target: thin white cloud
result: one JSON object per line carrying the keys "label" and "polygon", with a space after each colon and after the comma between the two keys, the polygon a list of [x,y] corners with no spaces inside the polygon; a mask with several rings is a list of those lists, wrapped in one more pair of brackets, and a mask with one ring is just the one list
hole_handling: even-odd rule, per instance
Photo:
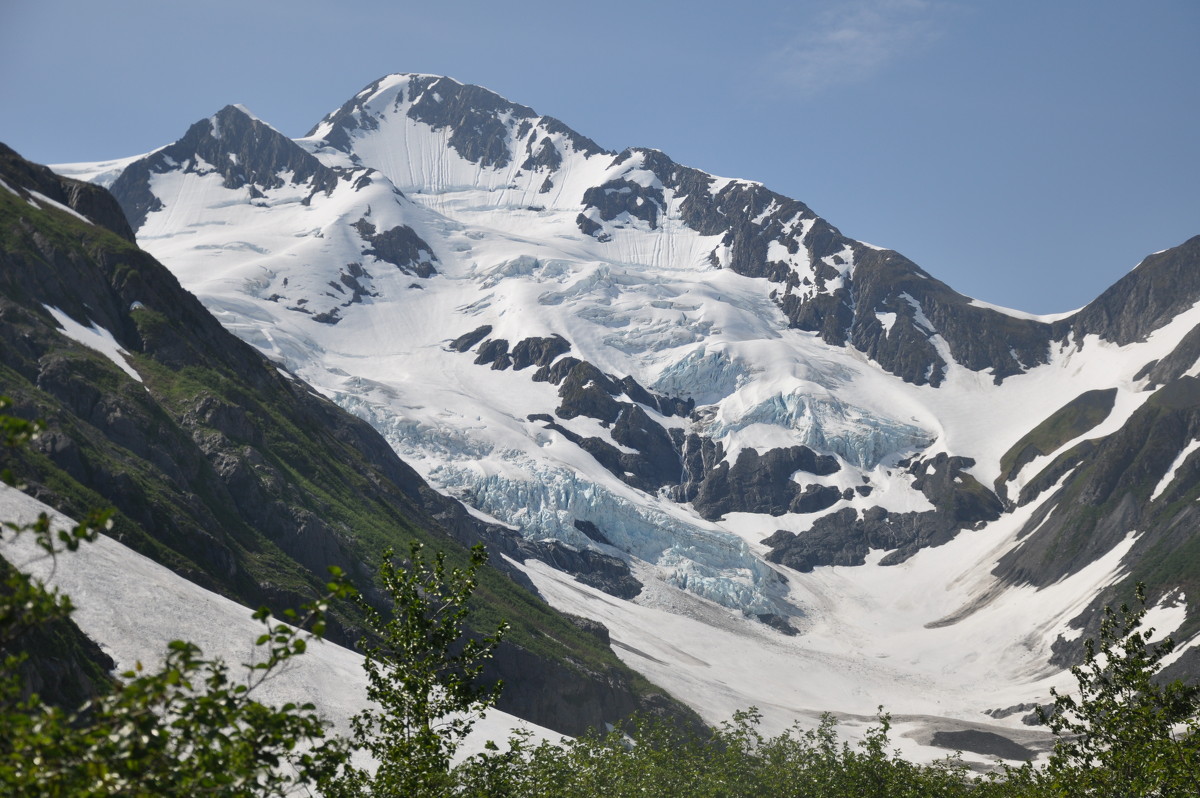
{"label": "thin white cloud", "polygon": [[871,78],[896,59],[925,46],[940,34],[935,16],[936,4],[927,0],[843,0],[801,23],[805,26],[785,44],[767,55],[767,67],[777,79],[804,94],[813,95],[832,87],[858,82]]}

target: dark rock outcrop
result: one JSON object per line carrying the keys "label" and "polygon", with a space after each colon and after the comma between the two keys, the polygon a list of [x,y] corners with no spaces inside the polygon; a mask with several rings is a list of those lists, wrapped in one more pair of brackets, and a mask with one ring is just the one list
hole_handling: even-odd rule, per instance
{"label": "dark rock outcrop", "polygon": [[[684,223],[704,236],[722,236],[709,260],[744,275],[778,283],[774,298],[794,328],[818,333],[831,346],[852,346],[876,360],[887,370],[914,384],[940,385],[948,368],[933,341],[935,334],[945,341],[954,360],[976,371],[990,370],[997,382],[1047,360],[1050,340],[1065,335],[1065,328],[1007,315],[972,303],[898,253],[869,247],[847,238],[801,202],[780,195],[756,183],[731,180],[714,193],[712,175],[677,164],[657,150],[628,149],[613,160],[616,166],[635,158],[680,200],[679,211]],[[584,233],[605,241],[607,224],[625,212],[655,228],[665,205],[663,191],[621,178],[590,189],[584,198],[585,211],[576,222]],[[804,252],[812,273],[799,274],[786,262],[768,256],[774,244],[791,255]],[[879,315],[888,313],[893,320],[886,329]]]}
{"label": "dark rock outcrop", "polygon": [[491,339],[480,345],[476,353],[475,364],[480,365],[490,364],[493,370],[504,370],[511,366],[512,362],[508,352],[508,342],[503,339]]}
{"label": "dark rock outcrop", "polygon": [[571,350],[569,342],[558,334],[552,336],[540,338],[527,338],[520,341],[513,347],[512,356],[512,363],[514,370],[519,371],[531,366],[548,367],[557,357]]}
{"label": "dark rock outcrop", "polygon": [[563,162],[562,155],[549,137],[545,135],[535,147],[534,143],[535,137],[528,139],[526,151],[528,155],[521,165],[521,169],[536,170],[541,169],[553,171],[559,168]]}
{"label": "dark rock outcrop", "polygon": [[662,427],[653,423],[637,405],[626,404],[620,411],[612,432],[612,439],[623,446],[637,449],[633,452],[623,451],[609,442],[599,437],[579,435],[547,416],[536,414],[529,419],[545,421],[544,428],[554,430],[592,456],[595,460],[620,479],[633,487],[649,492],[674,482],[680,472],[680,462],[669,437]]}
{"label": "dark rock outcrop", "polygon": [[800,513],[816,512],[830,507],[842,497],[839,488],[812,485],[802,486],[791,478],[799,471],[821,476],[835,473],[840,467],[834,457],[817,454],[804,445],[787,448],[769,450],[761,456],[753,447],[741,450],[732,466],[725,460],[706,473],[692,499],[693,507],[706,519],[717,520],[730,512],[746,512],[765,513],[776,516],[791,512]]}
{"label": "dark rock outcrop", "polygon": [[580,582],[622,599],[632,599],[641,593],[642,585],[632,574],[627,563],[619,558],[588,548],[577,548],[556,540],[526,542],[523,548],[534,557],[574,576]]}
{"label": "dark rock outcrop", "polygon": [[[541,131],[542,141],[535,146],[527,140],[526,161],[521,165],[523,169],[556,168],[556,158],[561,158],[552,142],[546,142],[546,136],[558,136],[569,142],[576,151],[592,155],[604,152],[596,143],[572,130],[553,117],[540,117],[530,108],[510,102],[499,95],[478,86],[461,84],[451,78],[426,75],[409,75],[407,97],[399,96],[397,102],[408,100],[411,104],[407,113],[410,118],[426,123],[436,130],[449,130],[448,144],[464,159],[488,168],[499,168],[508,165],[516,156],[512,149],[513,140],[525,140]],[[371,83],[336,111],[324,118],[308,135],[312,135],[324,125],[330,126],[325,138],[331,146],[348,152],[351,148],[351,137],[355,131],[378,128],[376,117],[366,111],[365,104],[375,96],[383,82],[392,76],[386,76]]]}
{"label": "dark rock outcrop", "polygon": [[762,541],[772,549],[767,559],[805,572],[822,565],[861,565],[872,548],[890,551],[880,563],[886,565],[902,562],[921,548],[945,544],[962,529],[974,527],[998,518],[1003,510],[1000,499],[964,471],[975,463],[968,458],[952,457],[942,453],[935,457],[906,464],[914,479],[912,485],[930,500],[935,509],[922,512],[894,513],[878,506],[862,511],[847,507],[816,519],[809,530],[801,534],[781,530]]}
{"label": "dark rock outcrop", "polygon": [[[639,219],[647,223],[652,230],[658,228],[658,218],[665,208],[665,200],[661,188],[651,187],[644,187],[637,183],[623,179],[619,179],[586,190],[583,197],[584,208],[594,209],[600,220],[606,222],[613,221],[623,214],[627,214],[632,219]],[[586,211],[585,218],[593,219]]]}
{"label": "dark rock outcrop", "polygon": [[1148,256],[1135,268],[1071,318],[1058,323],[1058,329],[1065,331],[1069,329],[1072,339],[1078,343],[1089,333],[1121,345],[1144,340],[1148,335],[1200,301],[1200,236],[1195,236],[1179,246]]}
{"label": "dark rock outcrop", "polygon": [[[86,701],[109,691],[116,681],[113,673],[117,663],[80,630],[71,618],[63,618],[35,627],[25,627],[20,618],[8,616],[5,620],[4,636],[0,637],[0,659],[24,654],[27,658],[17,665],[16,671],[21,681],[22,699],[36,693],[41,700],[68,713],[76,711]],[[4,558],[0,556],[0,579],[6,579],[15,570]]]}
{"label": "dark rock outcrop", "polygon": [[[485,681],[504,680],[504,688],[497,704],[499,709],[524,717],[538,717],[540,723],[563,734],[578,735],[604,727],[614,718],[627,718],[635,714],[653,717],[684,728],[699,730],[705,727],[697,715],[661,693],[638,692],[611,673],[585,668],[574,662],[575,667],[536,657],[526,650],[502,643],[482,674]],[[521,674],[520,682],[514,682],[508,674]]]}
{"label": "dark rock outcrop", "polygon": [[1050,454],[1067,442],[1085,433],[1103,421],[1111,412],[1117,393],[1117,388],[1085,392],[1052,414],[1017,442],[1001,458],[1000,464],[1001,472],[996,481],[997,490],[1003,490],[1003,484],[1013,478],[1026,465],[1038,457]]}
{"label": "dark rock outcrop", "polygon": [[931,745],[955,751],[969,751],[987,756],[1020,761],[1030,761],[1036,756],[1036,752],[1004,736],[988,731],[972,729],[951,731],[937,731],[933,734]]}
{"label": "dark rock outcrop", "polygon": [[394,265],[404,273],[426,278],[436,273],[434,264],[437,260],[430,245],[422,239],[409,227],[400,225],[378,233],[374,224],[364,218],[352,225],[368,245],[362,253]]}
{"label": "dark rock outcrop", "polygon": [[586,416],[608,424],[615,422],[622,409],[622,405],[614,397],[621,395],[622,391],[615,381],[588,362],[575,361],[562,379],[559,388],[561,403],[555,412],[558,417],[567,420],[580,416]]}
{"label": "dark rock outcrop", "polygon": [[450,345],[451,349],[461,353],[469,350],[485,338],[492,332],[492,325],[482,325],[474,330],[455,339]]}
{"label": "dark rock outcrop", "polygon": [[611,542],[597,526],[596,524],[590,521],[577,519],[573,522],[573,526],[587,537],[595,542],[606,545],[612,545]]}
{"label": "dark rock outcrop", "polygon": [[[1159,496],[1151,495],[1187,442],[1200,438],[1200,380],[1183,376],[1164,385],[1114,434],[1082,444],[1058,458],[1036,480],[1043,485],[1068,473],[1052,503],[1056,511],[1033,516],[1020,534],[1027,537],[1024,545],[1002,558],[995,572],[1006,580],[1043,586],[1055,582],[1107,553],[1133,530],[1154,529],[1154,535],[1141,535],[1134,548],[1143,558],[1154,550],[1153,560],[1162,560],[1165,570],[1184,578],[1183,562],[1171,562],[1166,552],[1191,545],[1188,525],[1200,522],[1200,515],[1188,501],[1200,494],[1200,459],[1188,458]],[[1033,500],[1037,495],[1022,493],[1022,501]],[[1189,584],[1197,577],[1185,577]]]}
{"label": "dark rock outcrop", "polygon": [[0,171],[11,178],[10,187],[24,199],[31,199],[30,191],[35,191],[52,200],[68,207],[129,242],[134,242],[134,234],[122,209],[109,192],[93,184],[61,177],[47,167],[27,161],[6,145],[0,143]]}
{"label": "dark rock outcrop", "polygon": [[161,203],[150,189],[150,176],[182,168],[185,173],[217,173],[222,177],[224,186],[231,189],[249,187],[252,196],[284,185],[283,175],[288,174],[291,184],[309,186],[311,193],[332,191],[339,179],[338,174],[284,135],[235,106],[227,106],[210,118],[194,123],[180,140],[135,162],[126,168],[113,184],[110,190],[123,209],[133,229],[141,228],[149,213],[161,208]]}

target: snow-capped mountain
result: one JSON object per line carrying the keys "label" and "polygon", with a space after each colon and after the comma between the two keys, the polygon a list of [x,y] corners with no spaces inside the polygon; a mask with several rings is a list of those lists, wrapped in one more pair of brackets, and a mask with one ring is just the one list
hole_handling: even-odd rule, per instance
{"label": "snow-capped mountain", "polygon": [[1035,317],[962,297],[896,252],[849,239],[805,205],[752,182],[709,175],[651,149],[608,151],[558,121],[478,87],[431,75],[391,75],[373,83],[294,142],[235,105],[193,125],[179,141],[126,164],[66,165],[59,172],[108,183],[146,247],[231,331],[374,427],[431,484],[532,541],[553,571],[527,562],[522,569],[555,606],[605,622],[620,656],[713,721],[752,703],[779,725],[821,710],[868,716],[879,703],[909,720],[912,739],[926,745],[937,731],[1003,727],[1008,738],[1032,741],[1012,709],[1045,699],[1098,605],[1137,577],[1150,581],[1161,627],[1190,639],[1200,625],[1193,603],[1200,571],[1193,561],[1200,416],[1195,387],[1200,290],[1200,238],[1153,256],[1084,310],[1061,317]]}
{"label": "snow-capped mountain", "polygon": [[[619,661],[594,623],[558,614],[535,595],[519,564],[539,550],[508,530],[473,519],[459,503],[433,491],[367,423],[344,412],[231,334],[158,262],[136,246],[119,204],[103,189],[61,177],[0,145],[0,394],[12,401],[11,413],[47,424],[28,449],[0,451],[3,471],[32,496],[78,518],[104,505],[114,509],[112,535],[195,585],[247,606],[286,611],[322,593],[330,564],[343,568],[371,601],[385,602],[371,587],[373,571],[385,549],[406,550],[412,541],[446,552],[450,564],[465,564],[465,544],[486,543],[496,565],[481,571],[478,591],[480,626],[507,618],[513,631],[497,650],[487,677],[505,680],[501,707],[570,735],[617,722],[639,709],[694,723],[693,714],[647,684]],[[157,646],[139,651],[123,630],[174,627],[181,636],[204,624],[201,606],[194,617],[166,606],[179,585],[148,575],[139,590],[163,592],[161,603],[108,594],[132,577],[119,573],[92,580],[92,588],[74,594],[96,622],[85,626],[96,642],[66,633],[31,644],[30,685],[47,699],[75,707],[117,661],[162,656]],[[349,646],[361,637],[361,617],[351,605],[332,607],[327,639]],[[217,648],[246,645],[249,641],[227,624],[230,638]],[[140,612],[166,615],[142,620],[128,608],[140,605]],[[603,567],[606,556],[593,552],[592,564]],[[210,642],[213,628],[196,636]]]}

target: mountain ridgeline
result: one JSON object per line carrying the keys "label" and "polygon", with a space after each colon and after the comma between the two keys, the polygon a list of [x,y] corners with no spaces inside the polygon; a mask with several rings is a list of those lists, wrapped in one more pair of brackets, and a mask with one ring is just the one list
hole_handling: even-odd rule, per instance
{"label": "mountain ridgeline", "polygon": [[[746,635],[803,647],[838,603],[821,595],[829,568],[914,567],[947,547],[990,541],[944,567],[946,604],[922,617],[913,636],[986,617],[1014,596],[1068,585],[1074,591],[1061,607],[1044,606],[1028,634],[988,653],[1001,660],[1011,648],[1031,658],[1006,678],[1066,666],[1081,654],[1080,630],[1094,634],[1101,606],[1143,580],[1161,611],[1187,610],[1172,632],[1185,641],[1200,633],[1200,236],[1150,257],[1081,311],[1064,317],[1035,317],[966,298],[897,252],[850,239],[806,205],[764,187],[675,163],[660,150],[608,150],[554,118],[443,76],[392,74],[368,85],[304,136],[292,141],[237,105],[194,124],[179,140],[129,164],[110,186],[138,238],[232,332],[258,350],[225,343],[227,337],[191,298],[177,301],[184,325],[161,320],[163,302],[132,282],[118,256],[91,256],[106,267],[110,285],[94,292],[115,299],[70,300],[13,281],[11,314],[44,337],[52,334],[40,302],[110,331],[143,374],[146,388],[58,338],[131,399],[135,428],[167,414],[170,433],[190,442],[186,468],[212,487],[138,498],[144,507],[196,505],[213,517],[244,506],[230,536],[193,548],[138,521],[147,547],[200,579],[246,597],[308,579],[323,561],[361,569],[390,538],[382,529],[440,530],[460,541],[486,540],[518,583],[545,578],[522,565],[537,558],[574,577],[573,589],[594,598],[574,608],[597,619],[632,607],[681,608],[687,618],[718,611],[750,622]],[[622,657],[657,679],[704,656],[678,654],[671,663],[624,642],[613,633]],[[41,392],[70,395],[32,365],[50,359],[32,349],[21,367],[30,411]],[[139,466],[172,476],[182,455],[153,454],[154,435]],[[290,433],[272,440],[273,428],[302,431],[317,440],[301,468]],[[1190,649],[1173,665],[1180,673],[1200,674],[1200,658]],[[92,424],[109,391],[73,411]],[[89,427],[51,436],[67,453]],[[137,492],[112,478],[91,489]],[[554,626],[556,642],[581,631],[569,624]],[[446,494],[498,523],[479,522]],[[367,522],[352,508],[383,508]]]}

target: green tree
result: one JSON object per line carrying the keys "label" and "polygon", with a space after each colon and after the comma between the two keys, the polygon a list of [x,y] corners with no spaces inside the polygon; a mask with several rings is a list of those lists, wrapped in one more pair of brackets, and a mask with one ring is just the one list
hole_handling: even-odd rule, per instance
{"label": "green tree", "polygon": [[1136,585],[1137,607],[1105,608],[1098,640],[1086,640],[1084,663],[1071,669],[1079,688],[1073,695],[1052,690],[1052,711],[1038,710],[1041,718],[1057,736],[1056,746],[1044,773],[1044,786],[1061,795],[1116,796],[1157,796],[1163,798],[1200,795],[1200,687],[1177,680],[1164,684],[1157,678],[1165,660],[1176,648],[1170,637],[1153,645],[1154,629],[1141,629],[1146,614],[1144,585]]}
{"label": "green tree", "polygon": [[408,564],[398,567],[392,550],[385,552],[379,574],[381,586],[394,607],[388,621],[360,595],[358,602],[369,627],[378,637],[361,641],[371,706],[351,719],[354,746],[370,754],[377,764],[375,770],[346,766],[338,777],[321,787],[328,796],[435,796],[448,794],[452,789],[451,763],[455,752],[482,712],[494,704],[502,685],[481,685],[481,671],[507,629],[502,623],[492,635],[476,638],[467,632],[468,603],[476,587],[476,572],[488,559],[482,545],[472,548],[467,568],[448,568],[443,551],[427,560],[418,542],[410,545]]}

